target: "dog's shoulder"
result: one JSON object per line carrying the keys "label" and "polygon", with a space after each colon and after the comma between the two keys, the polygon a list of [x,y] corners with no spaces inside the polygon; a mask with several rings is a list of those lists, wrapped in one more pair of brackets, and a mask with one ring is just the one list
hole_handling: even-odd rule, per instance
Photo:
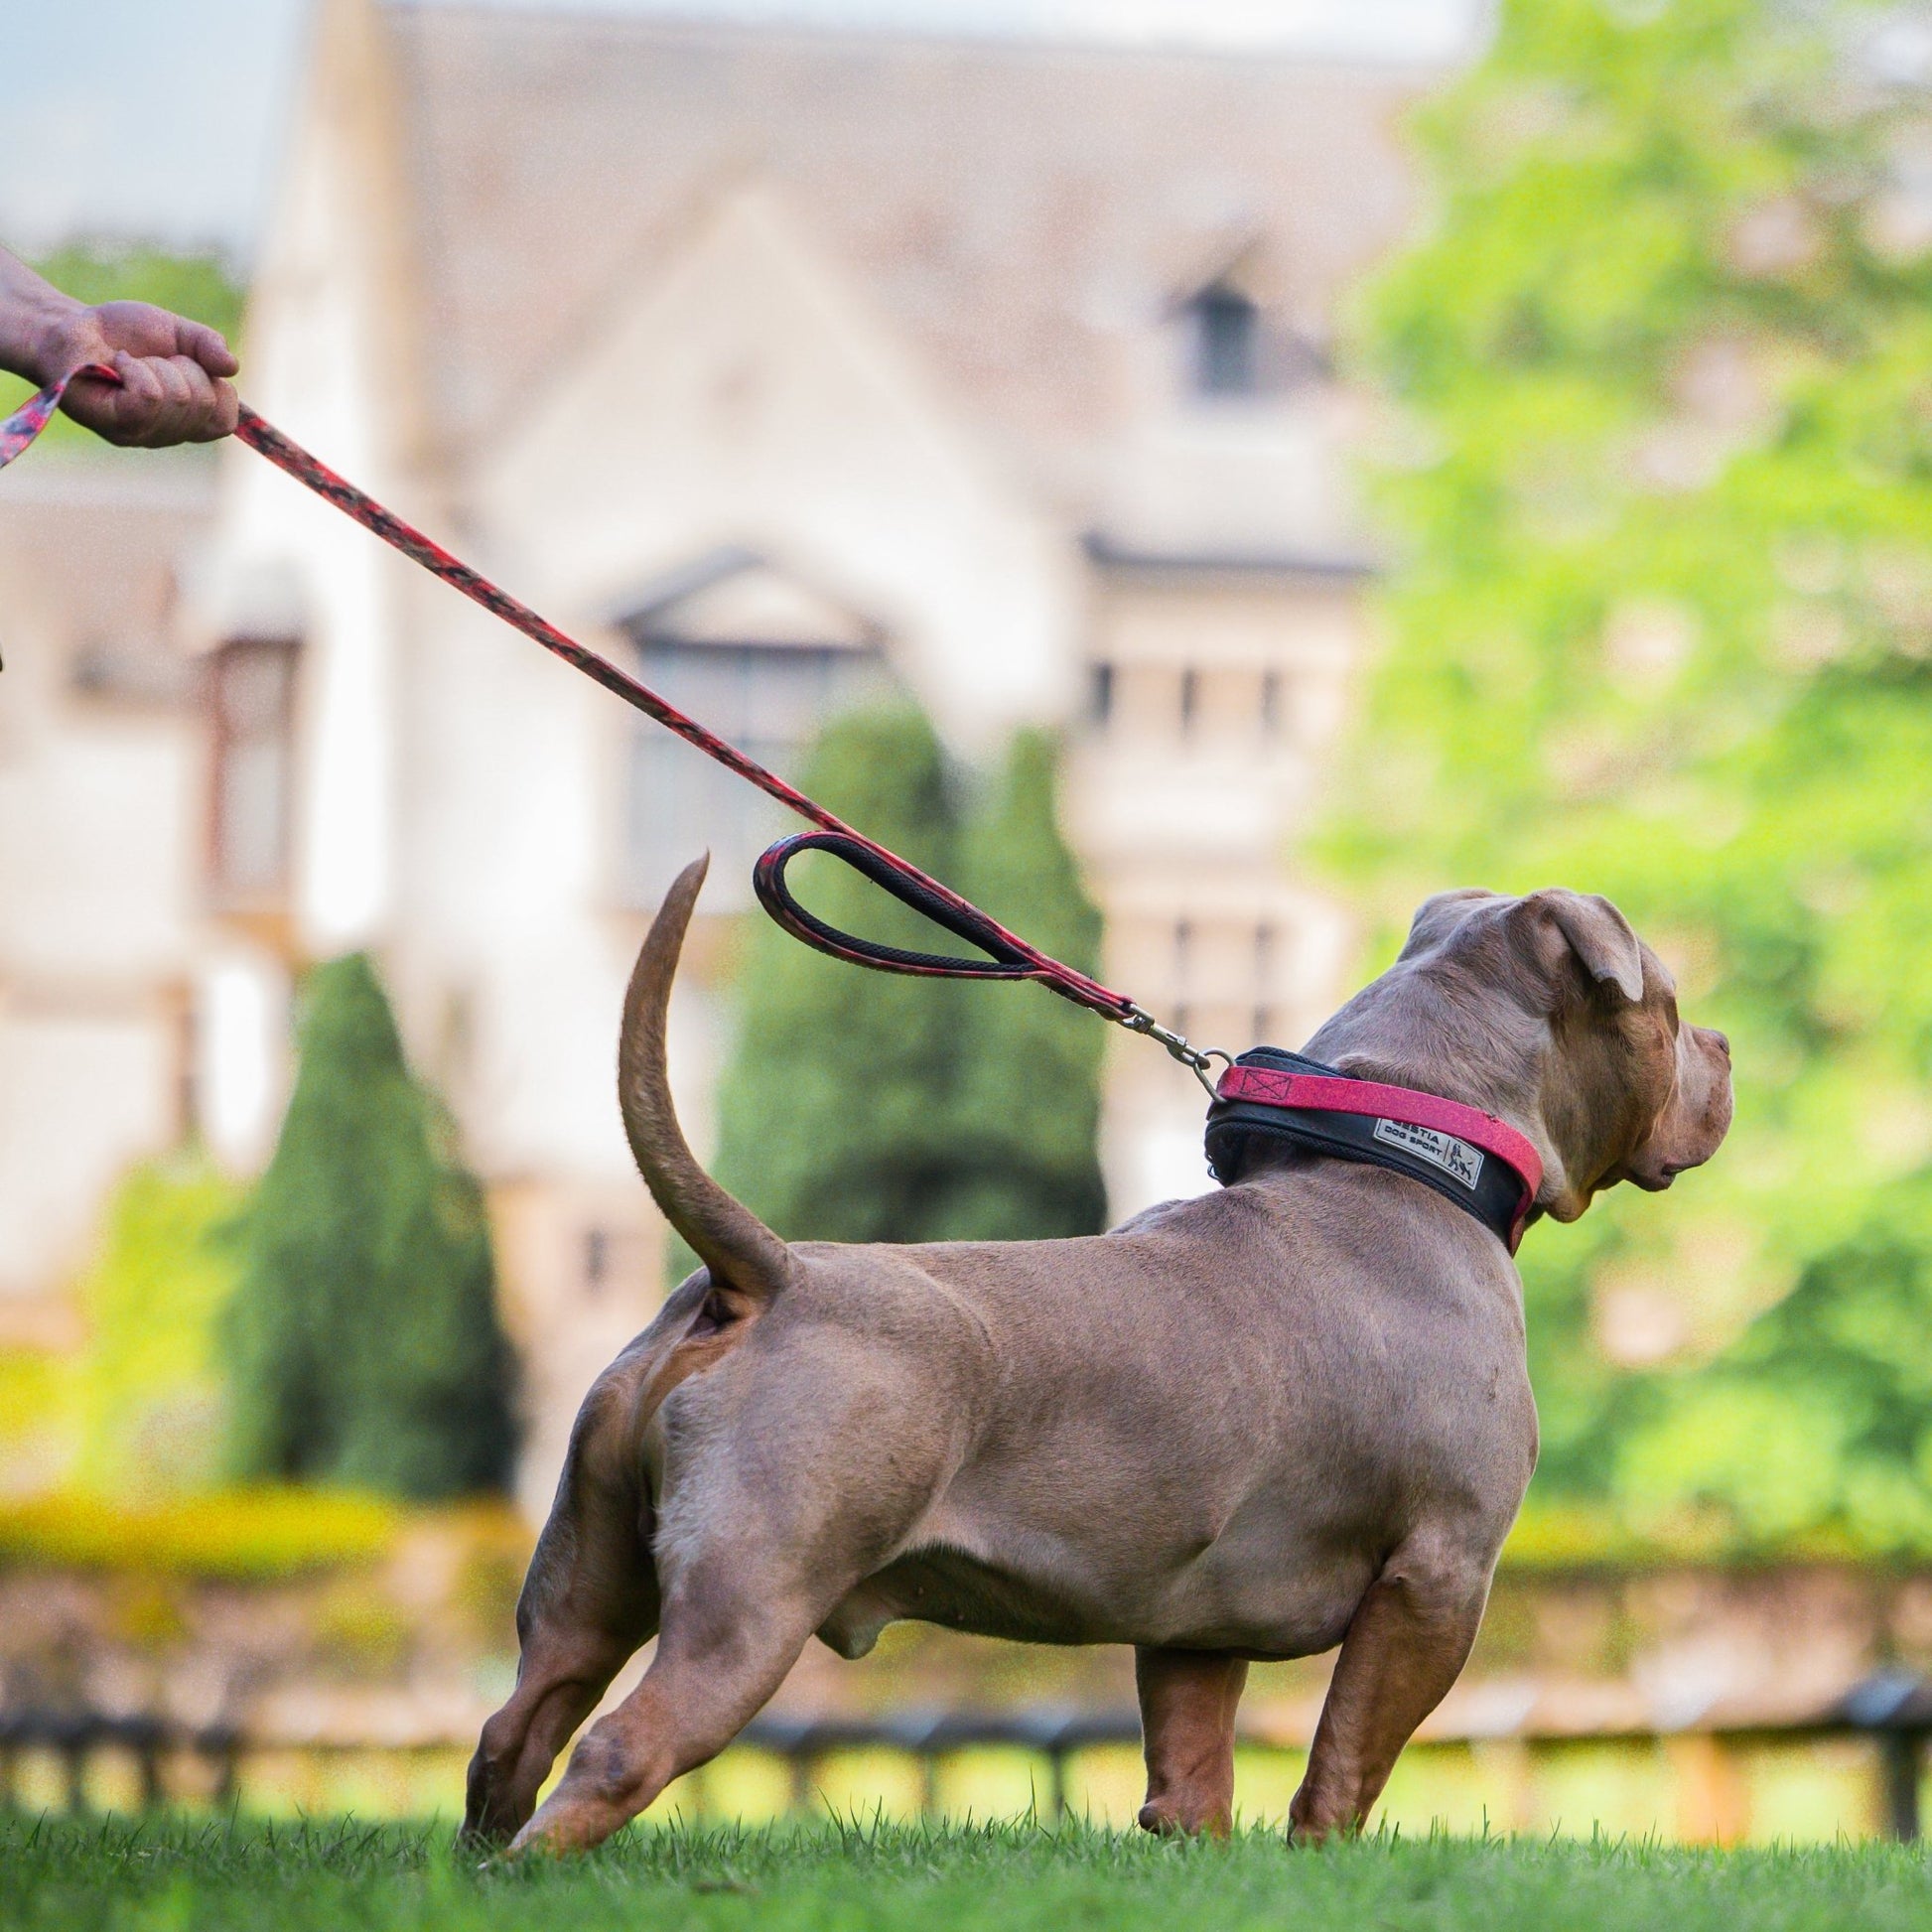
{"label": "dog's shoulder", "polygon": [[1156,1203],[1129,1217],[1108,1231],[1107,1238],[1156,1231],[1186,1217],[1197,1204],[1196,1199],[1178,1198]]}

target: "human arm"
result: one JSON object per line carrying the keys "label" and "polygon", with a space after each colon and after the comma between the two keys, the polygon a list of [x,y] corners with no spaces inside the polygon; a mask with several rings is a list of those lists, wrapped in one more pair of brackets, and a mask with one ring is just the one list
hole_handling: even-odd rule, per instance
{"label": "human arm", "polygon": [[45,387],[87,362],[99,362],[117,369],[121,386],[84,378],[69,389],[62,405],[67,413],[110,442],[141,448],[214,440],[235,428],[238,402],[231,380],[239,365],[218,331],[146,303],[112,302],[90,307],[61,292],[4,249],[0,249],[0,367]]}

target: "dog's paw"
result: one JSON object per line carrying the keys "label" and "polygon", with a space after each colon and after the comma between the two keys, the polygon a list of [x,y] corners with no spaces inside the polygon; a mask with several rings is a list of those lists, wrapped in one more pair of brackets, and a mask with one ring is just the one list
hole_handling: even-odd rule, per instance
{"label": "dog's paw", "polygon": [[1228,1838],[1232,1829],[1231,1813],[1224,1804],[1193,1806],[1163,1799],[1146,1802],[1137,1816],[1137,1824],[1145,1831],[1162,1837],[1197,1837]]}

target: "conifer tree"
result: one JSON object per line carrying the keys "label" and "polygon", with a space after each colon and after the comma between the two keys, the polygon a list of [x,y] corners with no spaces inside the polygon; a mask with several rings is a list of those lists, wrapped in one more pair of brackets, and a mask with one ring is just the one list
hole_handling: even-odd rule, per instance
{"label": "conifer tree", "polygon": [[[1107,1030],[1092,1017],[1037,986],[966,984],[964,1038],[951,1101],[959,1166],[939,1229],[965,1239],[1044,1238],[1095,1233],[1106,1224],[1106,1194],[1097,1155],[1099,1080]],[[1016,736],[997,784],[963,829],[955,885],[1001,922],[1079,971],[1098,972],[1101,920],[1056,823],[1056,747],[1049,734],[1032,730]]]}
{"label": "conifer tree", "polygon": [[[1104,1222],[1105,1197],[1094,1151],[1101,1029],[1039,988],[878,975],[816,954],[761,920],[750,938],[738,1044],[721,1096],[720,1179],[787,1238],[907,1241],[1044,1236],[1093,1231]],[[866,832],[986,903],[991,912],[1077,966],[1093,964],[1100,925],[1053,820],[1053,746],[1040,735],[1019,740],[986,810],[963,825],[939,745],[924,715],[898,705],[834,722],[803,774],[804,788]],[[801,897],[831,923],[922,951],[968,951],[833,860],[804,860],[794,874]]]}
{"label": "conifer tree", "polygon": [[454,1158],[449,1125],[432,1096],[411,1077],[385,993],[367,956],[357,953],[320,967],[308,985],[297,1080],[274,1156],[243,1213],[241,1278],[222,1329],[231,1392],[231,1454],[238,1474],[266,1478],[325,1480],[428,1500],[505,1486],[514,1449],[511,1353],[496,1317],[492,1253],[480,1186]]}
{"label": "conifer tree", "polygon": [[[760,917],[753,927],[744,974],[740,1035],[722,1094],[718,1177],[787,1239],[907,1241],[930,1237],[935,1204],[946,1196],[956,1157],[945,1111],[960,1043],[960,990],[952,983],[868,972],[811,951]],[[908,705],[858,712],[829,726],[806,766],[802,787],[834,811],[936,877],[948,875],[956,842],[941,749],[927,719]],[[802,900],[831,923],[878,940],[925,950],[944,949],[933,930],[833,858],[807,854],[790,875]]]}

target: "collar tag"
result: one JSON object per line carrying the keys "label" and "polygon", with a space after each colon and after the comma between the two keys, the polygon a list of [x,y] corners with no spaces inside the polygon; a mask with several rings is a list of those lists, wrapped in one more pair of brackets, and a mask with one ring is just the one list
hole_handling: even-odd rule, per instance
{"label": "collar tag", "polygon": [[1484,1154],[1465,1141],[1436,1129],[1406,1121],[1378,1117],[1372,1130],[1374,1139],[1435,1165],[1463,1186],[1473,1191],[1482,1173]]}

